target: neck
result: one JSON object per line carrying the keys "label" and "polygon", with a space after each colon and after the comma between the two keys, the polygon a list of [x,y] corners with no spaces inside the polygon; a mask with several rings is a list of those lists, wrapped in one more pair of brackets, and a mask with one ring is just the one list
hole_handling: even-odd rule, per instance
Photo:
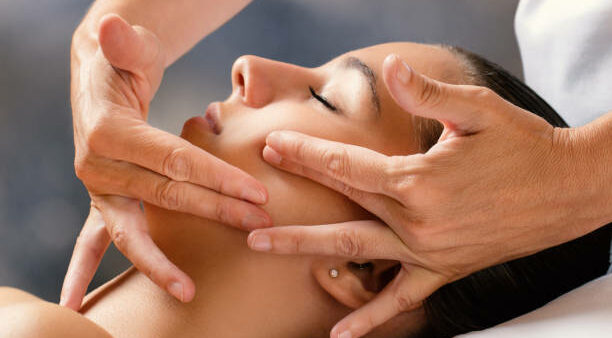
{"label": "neck", "polygon": [[196,297],[190,304],[181,304],[151,282],[144,276],[132,269],[94,292],[86,302],[83,313],[116,336],[177,335],[223,337],[306,337],[326,336],[335,319],[329,313],[341,313],[339,306],[316,283],[310,272],[311,258],[278,256],[252,252],[246,246],[246,233],[188,215],[174,213],[148,206],[147,211],[151,234],[160,248],[173,262],[194,279],[196,286]]}

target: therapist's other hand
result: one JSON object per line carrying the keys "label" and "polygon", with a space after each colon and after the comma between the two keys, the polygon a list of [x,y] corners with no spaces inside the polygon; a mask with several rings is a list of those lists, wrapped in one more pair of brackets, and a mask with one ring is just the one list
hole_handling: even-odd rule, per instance
{"label": "therapist's other hand", "polygon": [[475,86],[443,84],[416,73],[394,55],[385,60],[383,71],[384,81],[396,102],[407,112],[443,122],[444,130],[437,144],[426,153],[406,156],[387,156],[365,148],[328,141],[289,131],[272,132],[262,154],[268,162],[282,169],[312,179],[344,194],[380,218],[388,226],[376,221],[364,221],[314,226],[280,227],[253,231],[247,240],[252,249],[284,254],[319,254],[354,258],[399,260],[402,268],[394,280],[372,301],[348,316],[334,327],[330,336],[359,337],[401,312],[418,307],[426,297],[445,284],[492,265],[530,254],[580,236],[577,216],[582,205],[576,193],[582,190],[573,169],[576,152],[571,144],[572,130],[554,128],[543,119],[505,101],[489,89]]}
{"label": "therapist's other hand", "polygon": [[264,186],[246,173],[222,161],[177,136],[152,127],[146,121],[149,105],[160,84],[166,64],[163,47],[155,35],[144,28],[130,25],[117,15],[108,15],[100,20],[97,51],[86,56],[73,46],[72,61],[72,99],[75,145],[75,170],[91,196],[90,214],[78,238],[62,289],[61,304],[76,310],[80,307],[83,297],[104,253],[111,241],[141,272],[181,301],[191,301],[195,292],[195,285],[189,277],[166,258],[149,236],[145,218],[140,205],[143,201],[162,207],[216,220],[244,230],[271,225],[270,216],[256,205],[267,202],[267,193]]}

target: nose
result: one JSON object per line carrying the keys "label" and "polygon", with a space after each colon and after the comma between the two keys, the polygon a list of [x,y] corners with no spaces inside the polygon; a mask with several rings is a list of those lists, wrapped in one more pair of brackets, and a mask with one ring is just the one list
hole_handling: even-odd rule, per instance
{"label": "nose", "polygon": [[250,55],[242,56],[235,61],[232,68],[232,81],[233,93],[239,96],[245,105],[255,108],[260,108],[270,103],[282,95],[286,94],[293,86],[294,82],[300,81],[300,77],[295,74],[296,71],[300,71],[300,67]]}

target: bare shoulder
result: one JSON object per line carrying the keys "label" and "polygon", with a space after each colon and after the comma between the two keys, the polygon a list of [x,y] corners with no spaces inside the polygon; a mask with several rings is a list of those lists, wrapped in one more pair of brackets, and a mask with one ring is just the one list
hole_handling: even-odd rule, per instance
{"label": "bare shoulder", "polygon": [[107,338],[112,336],[102,328],[78,313],[59,305],[47,302],[33,295],[18,289],[5,287],[0,287],[0,337],[82,337]]}

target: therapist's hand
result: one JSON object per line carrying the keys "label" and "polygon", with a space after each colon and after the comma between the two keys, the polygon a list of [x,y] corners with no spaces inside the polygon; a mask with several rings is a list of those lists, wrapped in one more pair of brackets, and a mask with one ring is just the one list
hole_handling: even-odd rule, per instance
{"label": "therapist's hand", "polygon": [[[444,84],[425,77],[406,67],[398,57],[390,56],[384,61],[383,74],[385,83],[396,102],[409,113],[439,120],[444,124],[444,131],[437,144],[426,153],[406,156],[387,156],[361,147],[332,142],[289,131],[274,132],[269,135],[262,155],[268,162],[282,169],[312,179],[344,194],[380,218],[386,225],[374,220],[315,226],[278,227],[253,231],[248,238],[249,247],[257,250],[285,254],[315,254],[368,259],[387,259],[401,261],[402,268],[394,280],[373,300],[338,323],[332,331],[332,337],[360,337],[399,313],[419,306],[423,300],[443,285],[486,267],[533,253],[580,236],[597,227],[594,221],[590,230],[580,224],[593,221],[583,210],[593,210],[588,205],[593,186],[575,174],[580,159],[572,141],[575,130],[554,128],[542,119],[507,102],[488,89],[475,86]],[[351,335],[339,335],[347,330]]]}
{"label": "therapist's hand", "polygon": [[246,230],[271,225],[270,216],[254,204],[264,204],[268,197],[264,186],[246,173],[222,161],[183,139],[148,125],[146,121],[149,105],[160,84],[166,63],[163,47],[155,35],[142,27],[132,26],[116,15],[108,15],[101,19],[95,53],[83,53],[73,46],[72,61],[72,100],[76,154],[75,167],[77,175],[83,182],[92,198],[90,214],[78,238],[63,286],[61,304],[77,310],[103,255],[111,241],[136,267],[158,285],[182,301],[189,301],[194,297],[195,287],[193,281],[164,255],[150,238],[140,203],[144,201],[168,209],[176,210],[215,220]]}

